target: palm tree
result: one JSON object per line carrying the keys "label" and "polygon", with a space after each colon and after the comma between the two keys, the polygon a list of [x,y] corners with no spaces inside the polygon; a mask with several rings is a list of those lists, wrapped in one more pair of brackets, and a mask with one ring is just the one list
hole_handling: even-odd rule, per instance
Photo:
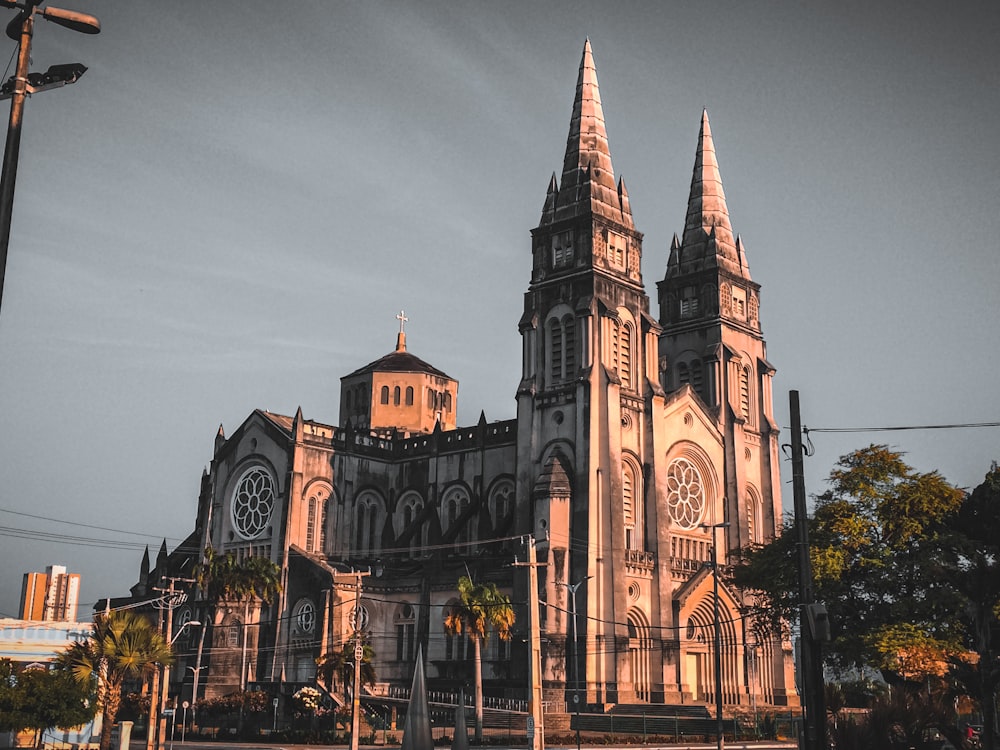
{"label": "palm tree", "polygon": [[[343,643],[341,648],[335,648],[331,650],[317,660],[317,678],[323,682],[327,692],[332,695],[335,689],[342,688],[345,706],[349,701],[348,691],[353,685],[353,675],[355,663],[354,651],[356,641],[352,638]],[[369,643],[363,642],[360,677],[361,684],[373,687],[376,682],[376,672],[374,666],[374,649]]]}
{"label": "palm tree", "polygon": [[127,680],[145,678],[152,675],[158,665],[169,664],[173,661],[171,646],[147,618],[128,610],[96,615],[93,632],[86,640],[73,643],[58,659],[60,667],[67,670],[81,683],[88,683],[96,679],[98,705],[103,714],[99,750],[109,750],[113,726],[121,703],[123,683]]}
{"label": "palm tree", "polygon": [[[281,571],[279,566],[266,557],[252,556],[239,563],[232,551],[220,556],[210,545],[205,550],[203,562],[196,566],[195,577],[198,585],[205,597],[210,615],[206,620],[214,628],[218,623],[223,606],[242,603],[244,611],[243,625],[246,626],[251,602],[258,598],[268,605],[282,590],[280,581]],[[202,628],[197,651],[197,661],[194,678],[194,697],[197,701],[197,685],[204,647],[205,634],[208,626]],[[246,665],[246,639],[244,634],[242,645],[240,687],[245,689]]]}
{"label": "palm tree", "polygon": [[474,583],[469,576],[462,576],[458,582],[459,604],[452,606],[446,610],[444,621],[445,632],[452,636],[466,634],[473,645],[474,653],[475,727],[475,738],[477,743],[482,743],[483,727],[482,664],[481,647],[490,631],[495,631],[501,640],[510,640],[515,614],[508,597],[500,592],[494,583]]}

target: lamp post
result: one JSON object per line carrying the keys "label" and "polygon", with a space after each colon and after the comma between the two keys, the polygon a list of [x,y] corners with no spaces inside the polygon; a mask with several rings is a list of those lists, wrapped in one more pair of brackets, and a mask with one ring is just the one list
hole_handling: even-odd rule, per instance
{"label": "lamp post", "polygon": [[716,529],[729,527],[729,522],[722,522],[717,524],[707,525],[702,524],[702,528],[711,530],[712,536],[712,554],[714,614],[714,655],[715,695],[717,727],[717,750],[724,750],[724,731],[722,709],[723,705],[722,690],[721,635],[719,604],[718,546],[716,539]]}
{"label": "lamp post", "polygon": [[52,66],[43,74],[29,74],[30,54],[36,13],[41,13],[42,17],[57,24],[82,33],[95,34],[100,32],[100,22],[96,17],[75,11],[52,7],[38,8],[43,0],[25,0],[19,3],[14,0],[0,0],[0,5],[21,10],[7,26],[6,35],[19,43],[16,74],[0,88],[0,99],[11,97],[11,107],[3,161],[0,171],[0,303],[2,298],[12,216],[12,210],[20,143],[21,125],[25,98],[29,94],[73,83],[87,70],[80,63]]}
{"label": "lamp post", "polygon": [[580,673],[578,639],[576,593],[580,586],[594,576],[587,576],[574,584],[559,582],[557,584],[566,587],[570,594],[573,629],[573,638],[572,642],[573,648],[574,680],[573,679],[574,690],[572,699],[574,704],[576,716],[576,740],[578,750],[580,750],[581,743],[580,728]]}
{"label": "lamp post", "polygon": [[198,663],[196,667],[187,666],[186,669],[191,671],[193,676],[191,705],[192,727],[197,725],[196,711],[199,677],[201,671],[207,668],[207,665],[204,666],[200,665],[200,660],[201,654],[199,651],[198,658]]}
{"label": "lamp post", "polygon": [[757,650],[760,645],[755,638],[746,642],[747,655],[748,679],[752,711],[754,716],[754,728],[755,738],[758,734],[758,724],[757,701],[756,690],[757,692]]}

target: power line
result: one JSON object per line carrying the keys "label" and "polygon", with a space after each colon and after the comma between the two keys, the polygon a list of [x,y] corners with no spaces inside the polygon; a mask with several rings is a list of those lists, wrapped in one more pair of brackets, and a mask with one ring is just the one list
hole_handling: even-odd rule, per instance
{"label": "power line", "polygon": [[67,524],[76,527],[89,528],[102,531],[142,537],[159,540],[163,537],[146,533],[109,528],[106,526],[93,525],[64,519],[54,518],[22,512],[12,510],[8,508],[0,507],[0,512],[7,513],[14,515],[57,523]]}
{"label": "power line", "polygon": [[843,428],[809,428],[803,425],[802,429],[803,433],[852,433],[898,431],[955,429],[1000,427],[1000,422],[981,422],[977,423],[966,423],[931,425],[894,426]]}

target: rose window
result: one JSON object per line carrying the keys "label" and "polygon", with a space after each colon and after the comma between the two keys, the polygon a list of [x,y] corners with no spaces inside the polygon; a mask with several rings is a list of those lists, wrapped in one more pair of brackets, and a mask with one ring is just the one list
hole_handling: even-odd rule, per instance
{"label": "rose window", "polygon": [[303,599],[297,605],[293,615],[294,621],[299,631],[305,634],[312,633],[316,623],[316,611],[315,606],[311,600]]}
{"label": "rose window", "polygon": [[233,524],[238,534],[245,539],[253,539],[259,536],[267,526],[273,510],[275,494],[273,481],[269,473],[261,467],[256,467],[245,472],[238,482],[231,504]]}
{"label": "rose window", "polygon": [[696,527],[702,519],[705,507],[704,488],[701,476],[696,467],[685,458],[678,458],[671,463],[667,471],[667,501],[670,514],[674,522],[682,529],[688,530]]}

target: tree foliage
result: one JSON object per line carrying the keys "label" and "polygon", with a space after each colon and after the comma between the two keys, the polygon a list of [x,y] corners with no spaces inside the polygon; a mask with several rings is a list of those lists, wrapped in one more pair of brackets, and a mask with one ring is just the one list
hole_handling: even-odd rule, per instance
{"label": "tree foliage", "polygon": [[510,639],[516,615],[508,597],[500,592],[495,583],[474,583],[469,576],[462,576],[458,582],[459,603],[446,609],[444,619],[444,631],[450,635],[467,635],[474,647],[475,737],[478,743],[482,743],[483,729],[482,658],[482,645],[490,631],[495,631],[500,639],[505,641]]}
{"label": "tree foliage", "polygon": [[996,697],[1000,680],[1000,469],[994,464],[982,483],[969,494],[949,523],[949,532],[937,555],[939,574],[950,595],[950,606],[958,613],[956,633],[962,651],[949,657],[950,674],[965,688],[969,695],[978,699],[984,715],[983,747],[995,747]]}
{"label": "tree foliage", "polygon": [[127,680],[142,679],[150,676],[158,664],[170,664],[173,660],[171,648],[162,635],[147,618],[125,609],[95,616],[94,630],[88,639],[73,644],[57,658],[59,666],[74,677],[80,684],[96,685],[97,702],[103,716],[100,750],[109,750],[112,729],[121,704],[123,686]]}
{"label": "tree foliage", "polygon": [[[344,642],[341,647],[332,649],[317,660],[317,673],[332,694],[339,690],[346,705],[351,699],[350,693],[353,688],[353,679],[355,664],[355,641],[353,638]],[[367,640],[362,643],[362,656],[360,666],[360,684],[374,687],[377,679],[374,663],[375,651]]]}
{"label": "tree foliage", "polygon": [[93,694],[90,684],[82,684],[65,671],[36,666],[28,668],[5,659],[0,661],[0,731],[18,732],[32,729],[36,734],[36,745],[40,746],[44,730],[51,728],[66,729],[86,723],[94,717]]}
{"label": "tree foliage", "polygon": [[[210,545],[205,549],[203,560],[194,568],[195,580],[207,603],[208,616],[201,630],[197,650],[197,664],[201,665],[206,636],[209,628],[218,625],[224,606],[242,605],[244,627],[247,623],[251,603],[257,598],[269,605],[282,591],[280,567],[270,559],[262,556],[250,556],[240,562],[232,552],[221,555]],[[241,671],[240,680],[241,688],[246,687],[243,681],[246,671],[246,638],[241,638],[244,652],[241,658]],[[197,700],[198,673],[195,673],[193,691]]]}
{"label": "tree foliage", "polygon": [[[919,657],[925,663],[943,660],[961,648],[956,635],[952,597],[941,594],[946,587],[933,564],[950,521],[961,505],[964,493],[948,484],[937,472],[918,473],[903,461],[901,454],[883,445],[872,445],[841,457],[829,478],[830,488],[816,499],[814,516],[809,521],[810,555],[815,599],[827,603],[833,629],[833,642],[825,650],[829,664],[840,668],[872,666],[881,669],[887,679],[898,681],[910,676],[899,656],[908,652],[910,665]],[[784,533],[770,544],[746,551],[743,563],[733,572],[736,585],[755,594],[754,616],[758,625],[772,626],[778,619],[797,620],[798,605],[797,562],[794,530],[786,520]]]}

